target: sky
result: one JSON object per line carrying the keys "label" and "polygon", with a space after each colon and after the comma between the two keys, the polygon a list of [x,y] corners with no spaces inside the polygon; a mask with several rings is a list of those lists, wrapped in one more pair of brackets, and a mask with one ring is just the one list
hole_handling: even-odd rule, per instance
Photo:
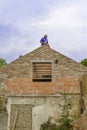
{"label": "sky", "polygon": [[46,33],[48,36],[48,40],[51,48],[73,59],[78,62],[79,62],[84,59],[87,58],[87,0],[0,0],[0,58],[3,58],[9,63],[13,61],[19,57],[20,55],[24,55],[41,46],[40,41],[40,40]]}

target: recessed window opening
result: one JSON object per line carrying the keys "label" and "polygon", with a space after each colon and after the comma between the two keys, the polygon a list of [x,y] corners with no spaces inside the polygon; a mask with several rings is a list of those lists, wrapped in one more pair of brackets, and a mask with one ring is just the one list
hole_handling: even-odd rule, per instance
{"label": "recessed window opening", "polygon": [[52,71],[51,73],[52,67],[52,63],[50,62],[33,62],[33,81],[36,82],[51,82],[52,76]]}

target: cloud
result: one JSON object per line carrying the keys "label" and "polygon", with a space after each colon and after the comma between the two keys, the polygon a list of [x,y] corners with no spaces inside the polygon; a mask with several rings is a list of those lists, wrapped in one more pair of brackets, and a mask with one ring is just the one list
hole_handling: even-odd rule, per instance
{"label": "cloud", "polygon": [[80,60],[79,55],[81,58],[81,55],[85,57],[87,53],[86,51],[87,49],[86,45],[87,37],[87,11],[86,7],[87,3],[86,0],[75,0],[71,1],[67,0],[65,1],[63,0],[59,1],[53,0],[55,1],[47,0],[42,1],[40,0],[36,0],[38,1],[32,0],[27,0],[23,1],[19,0],[2,0],[4,1],[0,1],[0,47],[1,45],[0,52],[0,56],[7,57],[5,58],[9,61],[8,62],[17,57],[21,54],[21,55],[27,53],[32,50],[40,46],[39,39],[46,33],[49,35],[48,39],[51,46],[51,47],[64,54],[69,56],[74,57],[75,60]]}
{"label": "cloud", "polygon": [[20,31],[19,29],[12,25],[0,25],[0,43],[1,41],[0,48],[0,57],[4,57],[7,61],[8,62],[10,61],[12,56],[15,57],[11,59],[13,59],[19,56],[20,55],[25,54],[25,52],[27,53],[33,49],[31,48],[35,48],[33,47],[36,45],[31,43],[35,43],[34,42],[31,37],[31,34],[29,38],[29,33],[27,36],[25,31],[25,33]]}
{"label": "cloud", "polygon": [[[82,48],[83,46],[83,50],[85,45],[86,47],[87,35],[87,22],[86,18],[84,21],[83,17],[87,16],[86,10],[87,9],[80,5],[69,5],[69,6],[57,8],[52,9],[52,11],[50,11],[50,13],[46,19],[42,21],[37,21],[36,23],[32,23],[32,27],[33,26],[37,27],[43,31],[47,31],[50,35],[50,37],[53,37],[51,38],[56,40],[54,41],[53,39],[52,42],[53,44],[51,45],[56,46],[54,47],[58,49],[62,48],[62,50],[71,51],[77,50],[77,48]],[[82,43],[83,41],[83,45]]]}
{"label": "cloud", "polygon": [[37,25],[42,28],[50,30],[52,30],[66,28],[70,29],[72,28],[73,30],[73,26],[75,28],[78,28],[84,26],[84,25],[87,26],[87,24],[86,19],[84,22],[82,18],[81,19],[81,14],[86,14],[87,17],[87,13],[84,13],[87,11],[82,7],[81,7],[74,5],[70,5],[72,6],[57,8],[53,8],[46,19],[41,21],[38,21],[32,24],[32,25],[37,26]]}

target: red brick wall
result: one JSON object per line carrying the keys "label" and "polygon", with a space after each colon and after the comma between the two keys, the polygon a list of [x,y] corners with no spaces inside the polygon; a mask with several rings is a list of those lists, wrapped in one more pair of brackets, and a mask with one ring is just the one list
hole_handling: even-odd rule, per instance
{"label": "red brick wall", "polygon": [[79,81],[80,80],[69,77],[63,77],[56,79],[56,81],[54,82],[32,82],[32,79],[26,78],[13,78],[9,79],[6,83],[6,88],[8,93],[10,94],[19,95],[23,94],[24,95],[40,94],[45,95],[53,95],[51,94],[55,95],[61,92],[72,93],[73,95],[73,93],[77,94],[75,93],[79,94],[80,92],[80,88]]}

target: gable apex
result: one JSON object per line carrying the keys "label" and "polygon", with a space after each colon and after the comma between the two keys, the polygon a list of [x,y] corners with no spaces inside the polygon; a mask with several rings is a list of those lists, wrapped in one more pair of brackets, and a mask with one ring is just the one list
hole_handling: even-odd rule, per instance
{"label": "gable apex", "polygon": [[31,60],[33,63],[33,61],[37,61],[41,62],[42,61],[47,61],[45,60],[50,61],[58,60],[59,64],[61,60],[61,62],[63,66],[63,62],[64,60],[64,65],[67,64],[70,66],[72,65],[73,66],[77,67],[81,67],[85,69],[86,71],[87,69],[87,67],[86,67],[80,63],[65,55],[49,47],[44,45],[44,46],[39,47],[32,51],[28,53],[21,57],[20,57],[14,61],[12,62],[17,62],[21,60],[25,60],[25,59],[27,60]]}
{"label": "gable apex", "polygon": [[42,46],[28,53],[23,56],[20,57],[9,64],[1,68],[0,69],[0,73],[4,72],[7,73],[5,72],[10,73],[11,71],[12,75],[15,75],[15,71],[17,73],[19,73],[19,70],[21,70],[23,71],[24,74],[26,70],[27,72],[27,69],[28,65],[31,69],[32,65],[30,64],[34,61],[35,62],[40,62],[47,61],[45,62],[49,61],[54,62],[56,63],[56,67],[57,66],[68,69],[68,70],[77,71],[87,72],[87,67],[86,67],[72,59],[64,55],[49,47],[44,45],[45,46]]}

